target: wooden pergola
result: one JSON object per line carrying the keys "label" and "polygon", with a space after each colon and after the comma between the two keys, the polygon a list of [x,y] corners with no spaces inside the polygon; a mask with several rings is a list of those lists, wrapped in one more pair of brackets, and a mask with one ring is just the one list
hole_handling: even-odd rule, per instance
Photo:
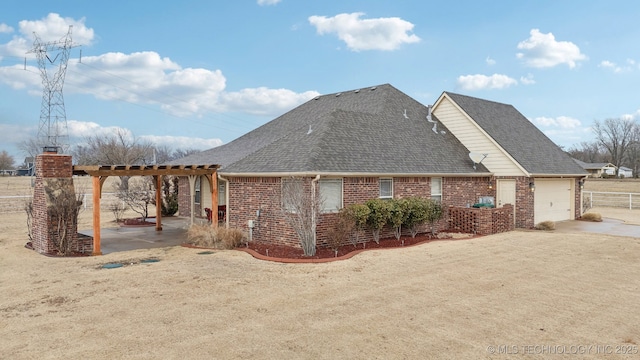
{"label": "wooden pergola", "polygon": [[[212,208],[217,210],[218,204],[217,177],[217,170],[220,165],[84,165],[80,166],[73,166],[73,175],[88,175],[92,176],[93,220],[93,255],[101,255],[100,234],[100,201],[102,193],[102,187],[104,183],[109,176],[149,176],[153,177],[156,190],[155,196],[156,204],[161,204],[162,200],[162,177],[170,175],[177,176],[186,176],[189,180],[191,200],[190,205],[191,222],[193,225],[194,219],[194,208],[195,184],[197,176],[203,176],[208,180],[211,191]],[[156,205],[156,231],[162,231],[162,225],[161,206]],[[217,226],[217,221],[212,221],[212,226]]]}

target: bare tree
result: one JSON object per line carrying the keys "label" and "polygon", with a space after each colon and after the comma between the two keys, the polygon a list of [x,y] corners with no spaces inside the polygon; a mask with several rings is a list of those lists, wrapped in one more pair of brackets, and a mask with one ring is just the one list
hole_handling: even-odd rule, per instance
{"label": "bare tree", "polygon": [[[149,142],[141,141],[123,129],[116,129],[112,133],[90,136],[85,139],[85,144],[77,146],[71,151],[77,165],[136,165],[150,163],[153,155],[153,145]],[[121,177],[120,187],[124,190],[128,189],[129,177]]]}
{"label": "bare tree", "polygon": [[598,141],[583,141],[578,144],[572,145],[566,152],[572,157],[587,163],[608,162],[608,154],[606,154],[606,150],[602,149]]}
{"label": "bare tree", "polygon": [[635,120],[616,118],[609,118],[603,122],[595,121],[593,127],[598,143],[606,149],[611,158],[611,162],[618,168],[622,165],[623,161],[628,150],[633,141],[634,128],[637,126]]}
{"label": "bare tree", "polygon": [[44,143],[40,143],[36,136],[28,139],[21,142],[18,147],[25,156],[34,158],[43,151]]}
{"label": "bare tree", "polygon": [[123,129],[117,129],[110,133],[99,135],[90,136],[85,139],[85,144],[76,146],[72,153],[76,159],[76,163],[80,165],[122,165],[126,164],[135,165],[149,163],[153,154],[153,145],[149,142],[140,140]]}
{"label": "bare tree", "polygon": [[303,251],[305,256],[314,256],[316,252],[316,225],[319,219],[322,201],[316,188],[314,190],[310,179],[292,177],[282,180],[281,201],[281,212],[287,222],[294,230],[300,240]]}
{"label": "bare tree", "polygon": [[3,149],[0,153],[0,171],[7,170],[12,170],[14,167],[15,160],[14,160],[13,156],[9,155],[7,151]]}
{"label": "bare tree", "polygon": [[178,159],[197,153],[202,151],[200,150],[199,150],[191,148],[187,148],[185,149],[177,149],[173,152],[172,159],[170,160]]}
{"label": "bare tree", "polygon": [[126,189],[119,185],[116,185],[117,189],[116,194],[117,197],[128,205],[132,210],[140,215],[143,221],[147,220],[149,212],[147,207],[155,201],[155,191],[152,182],[141,178],[136,178]]}
{"label": "bare tree", "polygon": [[640,169],[640,124],[636,124],[633,131],[632,138],[624,163],[627,166],[633,170],[633,176],[637,178],[640,174],[637,173]]}

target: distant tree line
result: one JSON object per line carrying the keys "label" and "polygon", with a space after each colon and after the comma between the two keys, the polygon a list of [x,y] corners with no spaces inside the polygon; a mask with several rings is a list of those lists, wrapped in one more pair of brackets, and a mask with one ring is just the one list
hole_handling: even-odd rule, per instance
{"label": "distant tree line", "polygon": [[566,152],[574,158],[589,163],[608,162],[614,165],[619,169],[622,165],[633,170],[633,176],[638,178],[638,170],[640,170],[640,123],[635,119],[611,118],[603,121],[596,120],[592,129],[595,136],[595,140],[582,142],[569,148]]}

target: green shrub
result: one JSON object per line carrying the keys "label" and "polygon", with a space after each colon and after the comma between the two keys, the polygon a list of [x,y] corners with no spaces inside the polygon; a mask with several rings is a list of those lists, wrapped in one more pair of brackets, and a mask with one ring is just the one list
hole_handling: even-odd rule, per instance
{"label": "green shrub", "polygon": [[404,226],[408,228],[412,236],[414,239],[418,232],[418,227],[428,221],[429,212],[432,207],[431,202],[435,201],[434,200],[416,197],[406,198],[408,209],[405,221]]}
{"label": "green shrub", "polygon": [[167,195],[161,205],[161,212],[163,216],[172,216],[176,214],[178,210],[178,198],[177,194],[173,193],[172,193],[168,195]]}
{"label": "green shrub", "polygon": [[364,204],[369,208],[370,212],[367,221],[367,227],[372,231],[374,240],[377,243],[379,243],[380,236],[380,232],[388,222],[390,217],[391,207],[391,203],[387,201],[380,199],[371,199]]}
{"label": "green shrub", "polygon": [[443,208],[440,202],[436,201],[432,199],[426,199],[428,205],[427,209],[427,213],[426,220],[431,226],[432,234],[436,233],[435,228],[435,223],[443,217]]}
{"label": "green shrub", "polygon": [[401,238],[402,227],[406,222],[409,211],[409,202],[405,199],[392,199],[390,202],[390,212],[388,222],[394,229],[394,234],[397,240]]}

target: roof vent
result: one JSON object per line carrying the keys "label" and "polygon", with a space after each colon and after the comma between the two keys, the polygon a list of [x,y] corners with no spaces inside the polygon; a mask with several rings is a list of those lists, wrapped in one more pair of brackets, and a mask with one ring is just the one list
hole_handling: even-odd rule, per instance
{"label": "roof vent", "polygon": [[355,91],[354,89],[354,93],[359,93],[360,91],[360,89],[356,89]]}
{"label": "roof vent", "polygon": [[338,97],[343,93],[338,93],[337,92],[336,97]]}
{"label": "roof vent", "polygon": [[309,129],[308,130],[307,135],[311,134],[313,132],[312,127],[313,126],[309,125]]}
{"label": "roof vent", "polygon": [[371,87],[370,90],[372,91],[377,89],[377,87],[375,86],[373,87]]}
{"label": "roof vent", "polygon": [[321,96],[317,96],[312,100],[318,100],[320,97]]}

